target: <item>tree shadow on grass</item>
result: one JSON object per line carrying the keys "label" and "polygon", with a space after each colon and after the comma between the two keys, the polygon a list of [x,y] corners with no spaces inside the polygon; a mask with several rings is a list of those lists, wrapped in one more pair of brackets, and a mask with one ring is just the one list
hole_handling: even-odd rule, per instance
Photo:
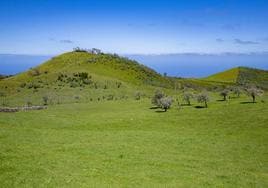
{"label": "tree shadow on grass", "polygon": [[154,112],[159,113],[165,113],[167,111],[161,110],[157,110]]}
{"label": "tree shadow on grass", "polygon": [[219,99],[215,101],[222,102],[226,101],[227,100]]}
{"label": "tree shadow on grass", "polygon": [[248,101],[246,102],[240,102],[240,104],[255,104],[256,102],[255,103],[251,101],[250,102]]}
{"label": "tree shadow on grass", "polygon": [[151,107],[148,109],[159,109],[159,107]]}
{"label": "tree shadow on grass", "polygon": [[198,109],[203,109],[207,107],[203,106],[198,106],[200,105],[194,107]]}

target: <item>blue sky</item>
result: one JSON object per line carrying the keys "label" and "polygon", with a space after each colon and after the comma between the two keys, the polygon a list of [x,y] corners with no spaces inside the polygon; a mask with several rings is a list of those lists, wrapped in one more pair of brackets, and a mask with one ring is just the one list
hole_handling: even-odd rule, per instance
{"label": "blue sky", "polygon": [[56,54],[71,50],[74,47],[79,46],[85,48],[96,47],[102,49],[106,52],[114,52],[124,54],[150,54],[183,53],[187,52],[196,53],[219,53],[226,52],[243,53],[268,51],[268,0],[134,0],[94,0],[96,1],[87,0],[0,0],[0,53],[25,54]]}

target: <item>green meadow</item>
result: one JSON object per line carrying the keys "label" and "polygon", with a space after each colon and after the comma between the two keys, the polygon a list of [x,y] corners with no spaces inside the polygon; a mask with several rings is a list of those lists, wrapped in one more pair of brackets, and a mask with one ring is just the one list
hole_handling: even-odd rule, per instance
{"label": "green meadow", "polygon": [[257,103],[247,103],[251,99],[245,96],[227,101],[216,101],[221,98],[215,94],[208,108],[195,108],[199,104],[195,103],[191,106],[179,106],[174,103],[171,109],[164,113],[159,109],[151,109],[152,105],[149,99],[116,101],[86,102],[69,104],[49,105],[47,110],[10,113],[0,113],[0,177],[1,187],[268,187],[268,133],[267,126],[268,118],[267,97],[263,96]]}
{"label": "green meadow", "polygon": [[[268,80],[267,71],[239,67],[201,79],[188,79],[163,76],[151,69],[142,65],[137,62],[114,54],[95,53],[79,49],[55,57],[39,66],[22,73],[9,77],[0,79],[0,110],[18,107],[47,106],[42,110],[22,111],[12,113],[0,112],[0,187],[147,187],[268,187],[268,110],[267,106],[268,98],[266,91]],[[151,102],[156,96],[155,90],[162,90],[162,96],[155,101],[158,106],[163,108],[156,108]],[[204,108],[204,103],[197,103],[196,99],[207,99],[209,94],[208,108]],[[249,91],[254,92],[257,103],[252,103],[252,97],[245,94]],[[187,93],[190,98],[191,106],[184,104],[188,102],[183,99]],[[226,94],[226,102],[220,94]],[[167,112],[163,111],[167,105]]]}

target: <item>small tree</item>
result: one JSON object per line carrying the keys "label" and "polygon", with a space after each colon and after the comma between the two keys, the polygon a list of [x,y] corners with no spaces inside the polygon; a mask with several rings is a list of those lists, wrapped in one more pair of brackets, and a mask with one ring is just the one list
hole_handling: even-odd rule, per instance
{"label": "small tree", "polygon": [[134,96],[135,100],[140,100],[142,95],[141,92],[137,91],[134,93]]}
{"label": "small tree", "polygon": [[209,96],[207,92],[203,92],[198,95],[197,96],[197,102],[202,103],[206,104],[205,105],[205,109],[206,108],[208,107],[207,103],[209,102]]}
{"label": "small tree", "polygon": [[167,109],[169,109],[171,107],[173,99],[172,101],[172,98],[168,97],[164,97],[159,100],[160,106],[161,108],[165,110],[166,113]]}
{"label": "small tree", "polygon": [[252,97],[252,102],[255,103],[256,102],[256,98],[257,96],[261,96],[263,94],[263,90],[259,89],[255,87],[251,87],[247,89],[246,88],[247,95]]}
{"label": "small tree", "polygon": [[228,96],[229,92],[229,90],[227,89],[225,89],[221,91],[220,94],[223,98],[224,101],[226,101],[226,97]]}
{"label": "small tree", "polygon": [[161,107],[160,103],[160,99],[164,97],[165,96],[163,92],[159,90],[157,90],[152,98],[152,101],[151,101],[153,105],[156,105],[157,107]]}
{"label": "small tree", "polygon": [[191,104],[191,99],[193,98],[193,94],[190,92],[186,92],[184,93],[183,94],[183,99],[187,104],[188,105],[190,106]]}
{"label": "small tree", "polygon": [[242,89],[239,87],[234,87],[232,90],[234,94],[235,94],[237,98],[239,98],[242,92]]}
{"label": "small tree", "polygon": [[43,101],[43,105],[48,105],[49,97],[48,96],[44,96],[42,97]]}
{"label": "small tree", "polygon": [[1,105],[3,106],[7,106],[6,95],[4,92],[0,92]]}

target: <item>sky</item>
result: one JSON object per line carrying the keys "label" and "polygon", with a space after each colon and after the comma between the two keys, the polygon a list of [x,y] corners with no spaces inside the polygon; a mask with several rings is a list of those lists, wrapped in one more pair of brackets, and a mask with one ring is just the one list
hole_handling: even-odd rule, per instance
{"label": "sky", "polygon": [[161,54],[184,53],[198,53],[215,54],[228,52],[233,53],[260,53],[268,51],[268,0],[262,0],[93,0],[0,0],[0,54],[19,54],[46,55],[57,54],[71,50],[77,46],[84,48],[99,48],[106,52],[112,52],[122,54]]}

